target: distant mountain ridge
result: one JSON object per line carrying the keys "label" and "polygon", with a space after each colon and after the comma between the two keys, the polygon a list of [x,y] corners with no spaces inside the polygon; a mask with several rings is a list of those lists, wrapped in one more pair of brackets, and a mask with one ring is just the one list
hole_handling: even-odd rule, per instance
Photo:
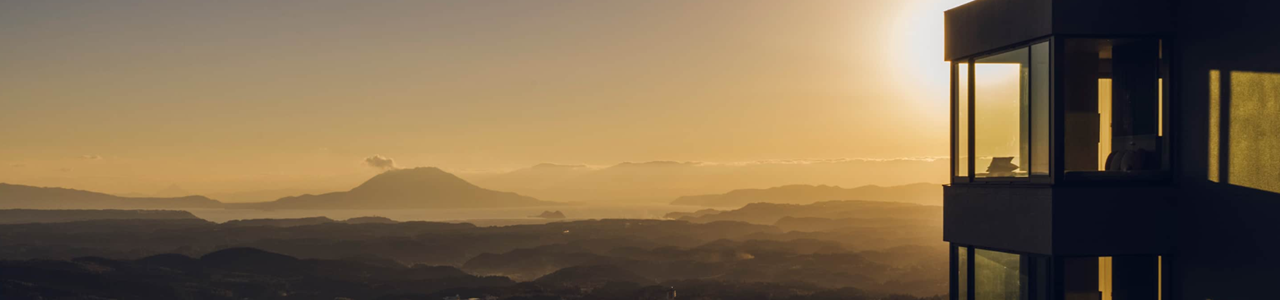
{"label": "distant mountain ridge", "polygon": [[680,196],[713,194],[749,187],[768,187],[800,184],[850,186],[854,187],[867,185],[896,186],[924,182],[940,183],[950,181],[946,176],[949,165],[947,159],[921,158],[897,159],[837,159],[815,160],[781,160],[723,163],[666,161],[626,162],[608,166],[594,166],[544,163],[507,172],[459,173],[464,178],[480,186],[556,201],[611,203],[666,203]]}
{"label": "distant mountain ridge", "polygon": [[375,176],[349,191],[328,193],[316,195],[307,194],[281,198],[274,201],[249,203],[225,203],[202,196],[191,196],[166,198],[154,197],[125,197],[94,192],[61,188],[48,188],[0,183],[0,209],[180,209],[203,208],[256,209],[410,209],[433,208],[489,208],[555,206],[563,203],[544,201],[515,193],[490,190],[472,184],[454,175],[433,167],[390,170]]}
{"label": "distant mountain ridge", "polygon": [[55,223],[102,220],[202,220],[189,212],[174,210],[60,210],[16,209],[0,209],[0,224],[47,223]]}
{"label": "distant mountain ridge", "polygon": [[398,169],[385,172],[374,177],[349,191],[328,193],[317,195],[304,195],[282,198],[271,202],[238,204],[234,207],[272,209],[348,209],[441,208],[479,208],[547,206],[560,205],[561,203],[544,201],[514,193],[489,190],[472,184],[454,175],[433,167]]}
{"label": "distant mountain ridge", "polygon": [[47,209],[163,209],[186,208],[218,208],[223,206],[221,202],[202,196],[164,197],[124,197],[94,192],[62,188],[29,186],[0,183],[0,208]]}
{"label": "distant mountain ridge", "polygon": [[709,207],[738,207],[753,203],[809,204],[823,201],[840,200],[864,200],[912,203],[930,205],[941,205],[942,199],[942,185],[929,183],[917,183],[902,186],[884,187],[872,185],[846,189],[838,186],[818,185],[789,185],[763,189],[746,189],[734,190],[724,194],[701,195],[680,197],[670,203],[674,205],[685,205]]}
{"label": "distant mountain ridge", "polygon": [[841,200],[837,201],[827,201],[805,204],[753,203],[734,210],[716,211],[701,211],[694,213],[685,213],[675,212],[667,214],[665,218],[700,223],[708,223],[720,221],[733,221],[771,225],[783,220],[794,221],[799,218],[855,219],[876,220],[881,223],[888,219],[907,219],[920,224],[935,223],[941,229],[942,211],[941,206],[894,202],[854,200]]}

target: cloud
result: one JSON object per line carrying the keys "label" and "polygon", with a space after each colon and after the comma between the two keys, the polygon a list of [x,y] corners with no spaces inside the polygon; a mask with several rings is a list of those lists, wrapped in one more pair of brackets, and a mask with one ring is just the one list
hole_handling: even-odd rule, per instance
{"label": "cloud", "polygon": [[99,160],[103,159],[103,157],[99,155],[82,155],[81,158],[88,160]]}
{"label": "cloud", "polygon": [[70,172],[74,170],[71,168],[62,168],[60,169],[59,170],[59,171],[64,172]]}
{"label": "cloud", "polygon": [[11,167],[18,168],[24,167],[27,165],[23,164],[12,164]]}
{"label": "cloud", "polygon": [[390,158],[384,157],[380,155],[376,155],[369,157],[364,160],[365,164],[371,167],[380,169],[385,170],[390,170],[399,168],[395,164],[394,160]]}

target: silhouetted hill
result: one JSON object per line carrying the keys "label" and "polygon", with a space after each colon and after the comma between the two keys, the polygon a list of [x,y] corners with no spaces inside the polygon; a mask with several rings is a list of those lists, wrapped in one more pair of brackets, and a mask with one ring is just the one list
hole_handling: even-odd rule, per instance
{"label": "silhouetted hill", "polygon": [[123,197],[100,193],[71,189],[38,187],[0,183],[0,208],[53,209],[168,209],[191,208],[215,208],[223,206],[221,202],[201,196],[191,196],[168,198],[141,198]]}
{"label": "silhouetted hill", "polygon": [[232,220],[221,224],[224,226],[263,226],[286,227],[312,225],[314,225],[337,222],[335,220],[325,217],[311,217],[309,218],[279,219],[258,219]]}
{"label": "silhouetted hill", "polygon": [[681,197],[672,202],[673,205],[689,205],[709,207],[736,207],[752,203],[766,202],[771,203],[806,204],[822,201],[841,200],[869,200],[914,203],[930,205],[941,205],[942,197],[942,190],[941,185],[928,183],[917,183],[908,185],[885,187],[872,185],[855,188],[847,189],[836,186],[818,185],[790,185],[764,189],[742,189],[723,194],[688,196]]}
{"label": "silhouetted hill", "polygon": [[[63,289],[116,299],[173,299],[171,295],[110,294],[115,284],[142,284],[155,291],[206,289],[227,297],[193,297],[204,299],[272,298],[256,292],[282,292],[305,299],[377,299],[376,295],[414,291],[429,293],[404,299],[440,299],[445,296],[523,295],[527,292],[569,295],[599,289],[620,291],[641,288],[638,277],[661,282],[676,280],[710,280],[743,283],[800,283],[812,286],[804,290],[853,288],[878,293],[909,293],[922,296],[946,293],[947,248],[941,240],[940,226],[905,225],[857,223],[867,219],[823,220],[823,225],[852,221],[853,225],[820,232],[784,231],[775,226],[726,221],[699,223],[653,220],[591,220],[502,227],[478,227],[468,224],[416,222],[350,224],[335,222],[295,226],[245,226],[190,220],[107,220],[61,223],[0,225],[0,259],[76,259],[33,269],[11,268],[0,260],[0,285],[16,280],[34,284],[35,288]],[[839,217],[841,207],[784,208],[771,204],[758,209],[772,208],[783,212],[814,216]],[[468,290],[476,284],[497,280],[511,285],[508,278],[536,285],[515,291],[499,289]],[[53,270],[74,271],[40,279],[29,277]],[[632,287],[619,290],[607,286],[620,281]],[[604,299],[636,299],[625,292]],[[866,210],[896,216],[891,210]],[[612,266],[619,269],[596,269],[591,266]],[[475,275],[504,276],[475,278],[462,272]],[[92,282],[104,283],[86,291]],[[132,263],[111,260],[138,259]]]}
{"label": "silhouetted hill", "polygon": [[286,255],[269,252],[253,248],[230,248],[213,252],[200,257],[199,260],[205,265],[212,266],[220,269],[248,271],[256,273],[267,273],[288,275],[309,273],[311,271],[308,265],[296,258]]}
{"label": "silhouetted hill", "polygon": [[2,209],[0,213],[0,224],[41,223],[52,223],[97,220],[174,220],[184,219],[195,220],[201,220],[187,211],[161,210],[45,210],[23,209]]}
{"label": "silhouetted hill", "polygon": [[272,202],[235,205],[234,207],[273,209],[386,209],[409,208],[489,208],[542,206],[557,205],[561,203],[543,201],[533,198],[512,193],[495,191],[481,188],[442,170],[428,167],[420,168],[391,170],[378,175],[349,191],[314,195],[305,195],[282,198]]}
{"label": "silhouetted hill", "polygon": [[389,218],[378,216],[366,216],[364,217],[358,217],[352,218],[342,221],[342,223],[351,224],[368,224],[372,223],[381,224],[393,224],[399,222]]}
{"label": "silhouetted hill", "polygon": [[564,219],[567,217],[562,212],[557,210],[558,211],[551,212],[553,211],[545,211],[538,215],[533,217],[541,218],[546,219]]}
{"label": "silhouetted hill", "polygon": [[[383,300],[428,299],[570,299],[593,300],[618,299],[669,299],[678,294],[681,299],[729,299],[856,300],[892,299],[899,300],[942,300],[942,296],[923,298],[895,294],[901,291],[923,294],[940,290],[935,286],[901,281],[896,278],[880,283],[860,283],[868,289],[796,280],[792,276],[820,276],[824,272],[772,270],[786,272],[777,280],[759,281],[759,273],[731,272],[733,279],[677,279],[657,283],[627,267],[610,265],[571,266],[531,282],[517,283],[505,277],[468,275],[452,267],[380,265],[347,260],[323,260],[301,259],[248,248],[236,248],[216,252],[198,259],[176,254],[164,254],[131,261],[89,257],[61,260],[0,260],[0,298],[7,299],[375,299]],[[857,255],[848,254],[825,257],[806,257],[799,260],[835,260],[827,269],[841,271],[827,278],[858,278],[849,274],[867,272],[909,275],[904,268],[887,269],[874,263],[861,263]],[[930,282],[940,282],[945,293],[945,278],[930,278]],[[823,265],[819,262],[803,266],[802,270]],[[757,266],[743,266],[744,272]]]}
{"label": "silhouetted hill", "polygon": [[542,284],[594,288],[603,286],[607,283],[612,282],[621,282],[639,284],[653,284],[654,281],[639,275],[627,269],[613,265],[592,265],[588,266],[579,266],[564,268],[539,278],[534,282]]}
{"label": "silhouetted hill", "polygon": [[196,270],[202,268],[202,261],[199,259],[180,254],[168,253],[145,257],[134,261],[143,265],[167,268],[177,270]]}
{"label": "silhouetted hill", "polygon": [[307,260],[250,248],[230,248],[205,255],[198,259],[176,254],[163,254],[131,261],[92,257],[85,257],[64,261],[46,260],[0,261],[0,299],[321,299],[374,299],[388,295],[409,294],[423,295],[453,288],[467,288],[502,289],[516,284],[508,278],[472,276],[450,267],[386,265],[370,264],[348,260]]}

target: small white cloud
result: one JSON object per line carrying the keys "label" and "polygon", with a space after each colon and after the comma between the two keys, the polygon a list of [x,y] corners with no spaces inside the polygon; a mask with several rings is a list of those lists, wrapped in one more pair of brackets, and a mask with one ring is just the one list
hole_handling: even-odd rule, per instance
{"label": "small white cloud", "polygon": [[375,155],[370,157],[369,157],[364,160],[365,164],[371,167],[386,170],[398,169],[393,159],[381,156],[382,155]]}
{"label": "small white cloud", "polygon": [[99,160],[103,159],[103,157],[99,155],[82,155],[81,158],[88,160]]}

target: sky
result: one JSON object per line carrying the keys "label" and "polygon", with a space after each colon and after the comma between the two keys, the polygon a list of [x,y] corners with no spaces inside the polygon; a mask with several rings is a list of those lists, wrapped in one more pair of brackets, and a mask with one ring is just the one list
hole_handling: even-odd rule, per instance
{"label": "sky", "polygon": [[598,165],[659,160],[725,162],[788,159],[938,157],[947,155],[948,68],[942,57],[943,12],[966,0],[674,0],[628,1],[574,0],[504,1],[248,1],[128,0],[106,1],[5,1],[0,2],[0,133],[0,182],[93,189],[116,193],[153,191],[175,184],[191,190],[226,191],[339,185],[380,172],[369,163],[390,159],[397,166],[435,166],[458,172],[508,170],[545,162]]}

